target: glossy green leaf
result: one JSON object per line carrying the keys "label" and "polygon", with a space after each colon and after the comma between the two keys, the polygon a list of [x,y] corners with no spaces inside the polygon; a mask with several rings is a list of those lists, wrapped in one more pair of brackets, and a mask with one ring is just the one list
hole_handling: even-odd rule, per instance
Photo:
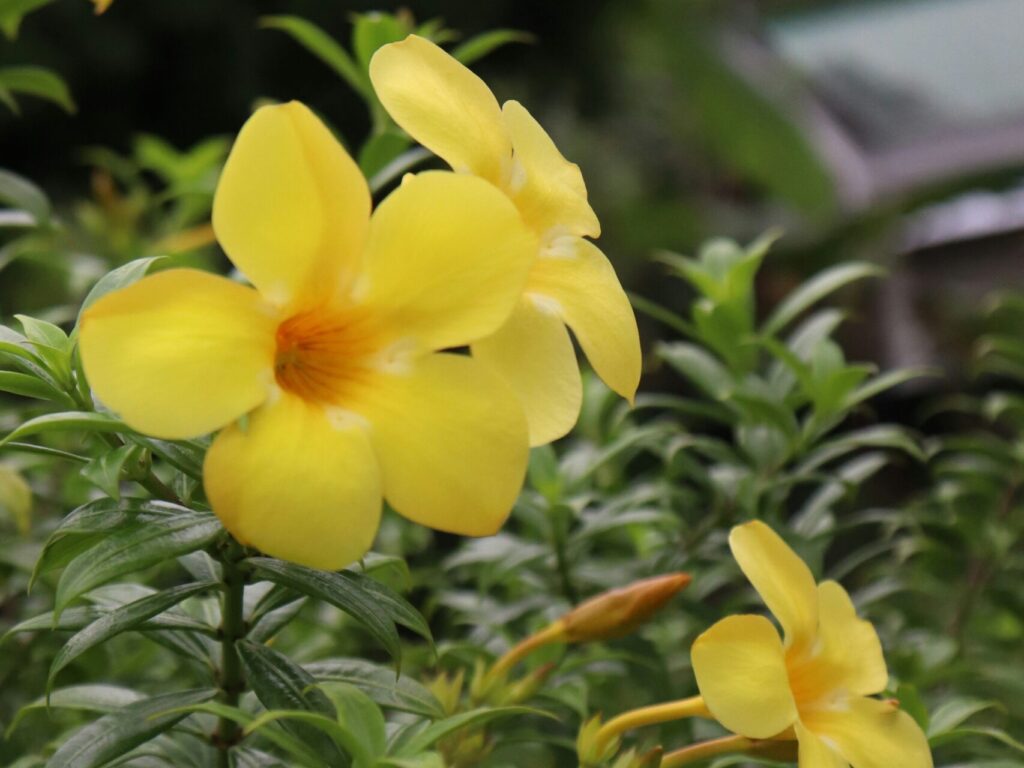
{"label": "glossy green leaf", "polygon": [[46,709],[67,709],[107,714],[118,711],[146,698],[145,694],[126,687],[101,684],[85,684],[58,689],[51,692],[48,697],[41,697],[21,708],[11,722],[5,735],[8,739],[24,717],[34,711]]}
{"label": "glossy green leaf", "polygon": [[340,658],[314,662],[305,665],[305,669],[318,681],[342,682],[356,686],[382,707],[413,713],[432,719],[443,718],[443,711],[435,696],[422,684],[407,676],[396,677],[394,670],[362,659],[350,658]]}
{"label": "glossy green leaf", "polygon": [[366,582],[372,580],[350,572],[336,573],[320,571],[295,564],[269,558],[253,558],[245,561],[260,577],[288,587],[298,592],[333,605],[351,616],[364,626],[383,648],[398,662],[402,653],[396,626],[396,618],[383,610],[376,592],[368,590]]}
{"label": "glossy green leaf", "polygon": [[37,226],[47,223],[51,214],[51,204],[46,194],[32,182],[25,178],[6,170],[0,169],[0,203],[26,212],[32,216]]}
{"label": "glossy green leaf", "polygon": [[70,638],[51,663],[47,681],[47,690],[51,689],[58,673],[85,652],[119,634],[139,628],[143,623],[191,597],[218,587],[218,582],[200,582],[166,589],[125,605],[106,614]]}
{"label": "glossy green leaf", "polygon": [[115,531],[101,539],[97,544],[71,561],[62,573],[56,591],[55,608],[58,614],[74,600],[94,588],[129,573],[144,569],[210,545],[224,532],[218,520],[211,515],[188,511],[171,516],[157,523],[137,525]]}
{"label": "glossy green leaf", "polygon": [[160,695],[141,701],[135,702],[121,710],[104,716],[74,733],[47,762],[47,768],[100,768],[169,729],[186,717],[187,713],[173,711],[178,708],[212,699],[217,693],[216,689],[198,689]]}
{"label": "glossy green leaf", "polygon": [[368,96],[369,82],[347,51],[333,38],[320,28],[311,22],[298,16],[284,15],[274,15],[260,17],[260,26],[269,29],[277,29],[286,33],[307,50],[321,60],[360,94]]}

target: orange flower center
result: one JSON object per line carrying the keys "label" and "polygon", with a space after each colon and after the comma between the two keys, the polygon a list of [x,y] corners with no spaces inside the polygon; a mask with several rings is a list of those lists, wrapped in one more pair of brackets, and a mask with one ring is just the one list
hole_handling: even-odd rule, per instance
{"label": "orange flower center", "polygon": [[382,349],[381,339],[366,316],[353,311],[321,308],[293,315],[279,325],[276,335],[275,377],[280,387],[312,402],[336,405],[344,402],[353,389],[366,382],[371,371],[373,356]]}

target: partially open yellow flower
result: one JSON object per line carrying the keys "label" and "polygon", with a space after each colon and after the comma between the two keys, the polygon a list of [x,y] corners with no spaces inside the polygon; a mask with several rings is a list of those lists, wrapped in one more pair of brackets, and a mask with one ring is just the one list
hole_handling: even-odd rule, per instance
{"label": "partially open yellow flower", "polygon": [[538,253],[523,297],[510,318],[497,333],[472,345],[473,355],[500,373],[515,388],[525,407],[533,446],[547,443],[569,432],[578,417],[582,396],[579,369],[566,325],[571,329],[597,374],[617,393],[632,401],[640,379],[641,355],[635,315],[607,257],[585,237],[597,238],[601,227],[588,202],[586,189],[578,166],[565,160],[545,131],[520,103],[508,100],[501,108],[484,81],[433,43],[414,35],[379,49],[370,63],[370,76],[382,104],[401,127],[457,171],[482,177],[507,193],[539,239]]}
{"label": "partially open yellow flower", "polygon": [[773,530],[759,521],[733,528],[729,543],[739,565],[781,625],[786,639],[782,640],[769,619],[752,615],[732,616],[716,623],[694,642],[691,661],[706,708],[727,728],[750,739],[795,738],[799,741],[799,768],[920,768],[931,768],[932,760],[926,738],[914,720],[895,703],[868,697],[885,689],[888,675],[879,639],[871,624],[859,618],[847,593],[838,583],[829,580],[816,585],[810,570]]}
{"label": "partially open yellow flower", "polygon": [[482,179],[436,171],[409,178],[370,214],[370,194],[360,170],[323,124],[304,105],[293,103],[259,109],[240,131],[215,195],[213,222],[220,244],[254,288],[190,268],[163,271],[103,298],[84,312],[80,340],[85,371],[98,397],[137,431],[164,438],[190,438],[222,428],[204,460],[205,489],[214,511],[237,539],[278,557],[321,568],[339,568],[361,557],[373,542],[384,497],[403,516],[433,528],[469,535],[493,534],[506,518],[522,484],[528,452],[527,425],[514,392],[472,357],[436,351],[462,346],[494,332],[507,318],[521,294],[537,243],[508,199]]}

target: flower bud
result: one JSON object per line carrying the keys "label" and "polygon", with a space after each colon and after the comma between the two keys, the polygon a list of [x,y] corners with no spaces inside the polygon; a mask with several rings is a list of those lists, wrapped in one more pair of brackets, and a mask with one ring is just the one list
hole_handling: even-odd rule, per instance
{"label": "flower bud", "polygon": [[645,622],[665,605],[671,598],[690,583],[692,577],[685,573],[675,573],[637,581],[624,587],[605,592],[586,601],[561,618],[565,642],[582,642],[620,637],[628,634]]}
{"label": "flower bud", "polygon": [[663,750],[661,746],[653,748],[642,754],[638,754],[635,748],[628,751],[619,756],[617,760],[612,764],[612,768],[656,768],[660,765],[663,754]]}
{"label": "flower bud", "polygon": [[428,682],[426,687],[431,691],[440,704],[444,712],[448,717],[454,714],[460,709],[460,702],[464,684],[464,670],[460,669],[453,674],[442,672]]}
{"label": "flower bud", "polygon": [[583,723],[577,737],[577,754],[581,768],[590,768],[605,765],[617,752],[621,743],[619,738],[604,740],[597,738],[602,726],[602,720],[600,715],[596,715]]}

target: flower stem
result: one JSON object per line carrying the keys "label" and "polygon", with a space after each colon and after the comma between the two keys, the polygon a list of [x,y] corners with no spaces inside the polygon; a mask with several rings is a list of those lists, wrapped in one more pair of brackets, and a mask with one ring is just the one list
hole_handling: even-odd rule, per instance
{"label": "flower stem", "polygon": [[660,768],[675,768],[712,757],[737,752],[745,752],[756,746],[756,742],[743,736],[734,735],[699,743],[667,754],[662,759]]}
{"label": "flower stem", "polygon": [[[219,678],[220,702],[236,708],[246,687],[236,643],[245,637],[247,630],[244,619],[245,574],[236,564],[242,550],[232,538],[221,552],[220,560],[223,568],[222,587],[222,620],[220,629],[221,645],[221,665]],[[240,727],[231,719],[221,718],[211,739],[218,750],[218,768],[230,768],[230,750],[240,739],[241,734]]]}
{"label": "flower stem", "polygon": [[610,720],[601,727],[596,736],[596,742],[599,748],[608,744],[615,738],[625,732],[641,727],[692,717],[711,717],[702,697],[696,696],[690,698],[646,707],[626,712]]}
{"label": "flower stem", "polygon": [[556,621],[521,641],[502,656],[498,660],[487,673],[487,680],[492,681],[507,673],[520,661],[535,650],[545,645],[563,640],[564,634],[564,625],[562,621]]}

